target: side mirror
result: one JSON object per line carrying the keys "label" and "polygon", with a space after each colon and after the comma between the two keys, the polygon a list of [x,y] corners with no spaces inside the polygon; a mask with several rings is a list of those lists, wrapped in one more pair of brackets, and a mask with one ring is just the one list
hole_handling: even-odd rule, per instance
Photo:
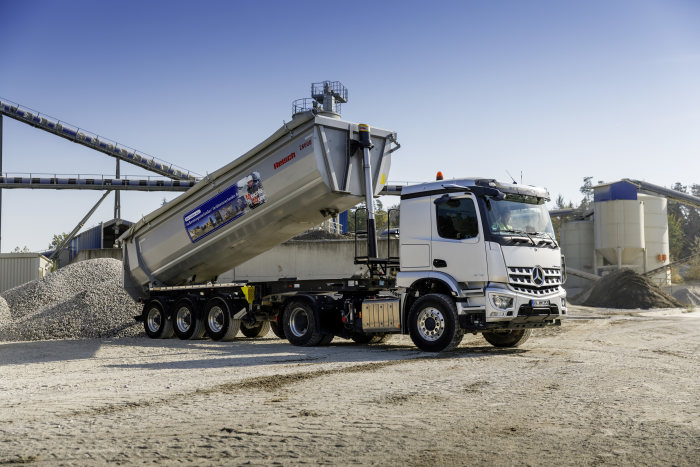
{"label": "side mirror", "polygon": [[445,194],[434,200],[434,204],[436,205],[440,205],[446,203],[451,199],[449,195],[447,194]]}
{"label": "side mirror", "polygon": [[495,188],[490,187],[486,187],[482,189],[482,191],[483,195],[497,200],[501,200],[505,199],[505,194],[499,190]]}

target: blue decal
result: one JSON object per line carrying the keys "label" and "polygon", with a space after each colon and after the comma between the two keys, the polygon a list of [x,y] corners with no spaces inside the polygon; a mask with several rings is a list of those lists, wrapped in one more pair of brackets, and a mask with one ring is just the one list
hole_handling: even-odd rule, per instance
{"label": "blue decal", "polygon": [[200,205],[186,214],[183,219],[186,231],[193,243],[210,234],[242,216],[248,211],[257,207],[264,203],[266,198],[258,172],[253,172]]}

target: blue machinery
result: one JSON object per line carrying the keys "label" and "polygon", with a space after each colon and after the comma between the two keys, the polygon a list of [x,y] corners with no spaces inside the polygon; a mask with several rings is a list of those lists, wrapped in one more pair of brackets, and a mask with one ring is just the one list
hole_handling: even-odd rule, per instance
{"label": "blue machinery", "polygon": [[[0,99],[0,247],[1,238],[2,189],[70,189],[107,190],[105,194],[86,217],[93,213],[109,192],[115,191],[114,219],[120,219],[120,191],[125,190],[148,191],[185,191],[194,185],[199,179],[197,174],[118,143],[4,99]],[[3,115],[8,117],[110,156],[116,158],[116,173],[115,177],[107,176],[40,174],[3,174],[2,169],[2,155]],[[124,161],[158,174],[159,178],[149,177],[144,179],[122,178],[120,174],[120,161]],[[88,218],[84,218],[67,241],[68,243]],[[115,232],[118,227],[115,223]]]}

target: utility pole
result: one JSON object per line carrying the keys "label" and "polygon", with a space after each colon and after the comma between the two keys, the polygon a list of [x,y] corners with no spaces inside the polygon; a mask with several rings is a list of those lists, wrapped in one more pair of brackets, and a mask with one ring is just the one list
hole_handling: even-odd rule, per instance
{"label": "utility pole", "polygon": [[[113,229],[115,237],[113,247],[117,247],[117,239],[119,232],[119,219],[121,218],[120,207],[120,190],[114,190],[115,192],[114,216],[115,222]],[[119,180],[120,178],[120,161],[117,157],[116,162],[116,179]]]}

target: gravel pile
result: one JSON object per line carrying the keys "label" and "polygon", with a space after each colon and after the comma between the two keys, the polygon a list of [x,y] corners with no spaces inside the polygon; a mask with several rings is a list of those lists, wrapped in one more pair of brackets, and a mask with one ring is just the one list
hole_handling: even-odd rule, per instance
{"label": "gravel pile", "polygon": [[648,279],[628,269],[624,269],[609,274],[597,281],[590,290],[588,297],[582,305],[597,307],[629,309],[674,308],[683,306],[680,302]]}
{"label": "gravel pile", "polygon": [[11,319],[11,315],[9,306],[4,298],[0,297],[0,329],[10,323]]}
{"label": "gravel pile", "polygon": [[330,232],[320,229],[316,229],[314,230],[310,230],[303,233],[292,238],[292,240],[325,240],[350,239],[354,238],[352,235],[335,233]]}
{"label": "gravel pile", "polygon": [[671,295],[680,302],[686,305],[695,307],[700,306],[700,287],[696,286],[686,286],[677,288],[671,292]]}
{"label": "gravel pile", "polygon": [[105,258],[82,261],[63,268],[41,279],[28,283],[7,291],[3,295],[8,305],[11,320],[4,322],[2,316],[2,306],[0,302],[0,341],[59,339],[73,339],[103,337],[121,337],[141,335],[144,330],[132,317],[140,313],[141,307],[132,300],[122,288],[122,263],[118,260]]}

